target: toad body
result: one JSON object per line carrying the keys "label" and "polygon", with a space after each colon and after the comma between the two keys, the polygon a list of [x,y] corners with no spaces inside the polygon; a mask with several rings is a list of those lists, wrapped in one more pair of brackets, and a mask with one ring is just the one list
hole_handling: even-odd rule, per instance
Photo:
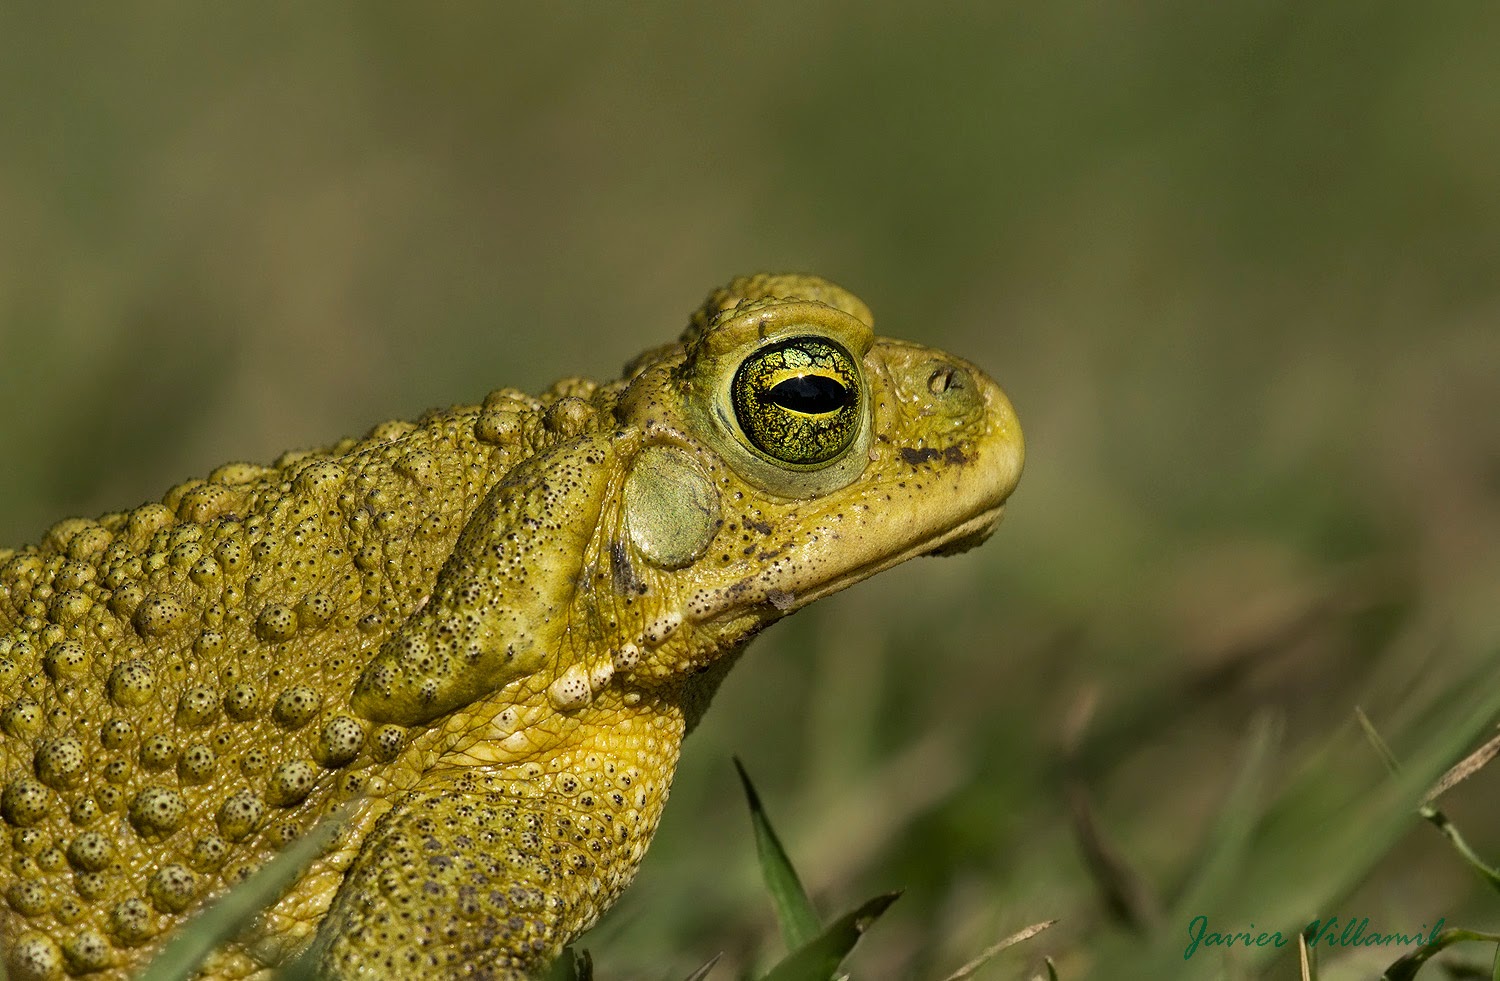
{"label": "toad body", "polygon": [[523,977],[543,967],[610,906],[632,878],[661,815],[682,741],[750,637],[815,600],[916,555],[959,551],[990,535],[1021,472],[1023,439],[1005,395],[976,367],[939,351],[873,336],[871,314],[857,298],[818,277],[762,274],[713,292],[677,342],[640,355],[616,382],[565,379],[537,398],[512,390],[263,465],[230,464],[132,511],[57,523],[37,546],[0,551],[0,945],[12,980],[125,977],[145,964],[176,926],[335,811],[343,817],[336,840],[249,929],[214,954],[204,972],[223,979],[265,975],[313,943],[321,968],[334,978]]}

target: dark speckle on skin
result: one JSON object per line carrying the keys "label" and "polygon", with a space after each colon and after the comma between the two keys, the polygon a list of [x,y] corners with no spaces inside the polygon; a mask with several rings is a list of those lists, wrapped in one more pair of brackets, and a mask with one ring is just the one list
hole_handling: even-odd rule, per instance
{"label": "dark speckle on skin", "polygon": [[913,466],[928,462],[940,455],[940,451],[925,447],[919,449],[904,447],[899,451],[903,460]]}
{"label": "dark speckle on skin", "polygon": [[632,592],[643,593],[645,584],[637,577],[625,545],[620,542],[613,542],[610,547],[610,556],[614,587],[617,592],[624,593]]}
{"label": "dark speckle on skin", "polygon": [[754,520],[747,518],[744,522],[745,526],[763,535],[768,535],[772,533],[773,527],[768,523]]}
{"label": "dark speckle on skin", "polygon": [[941,450],[929,447],[917,448],[901,448],[899,452],[903,460],[914,467],[941,458],[944,463],[950,465],[962,465],[970,460],[960,444],[952,444]]}

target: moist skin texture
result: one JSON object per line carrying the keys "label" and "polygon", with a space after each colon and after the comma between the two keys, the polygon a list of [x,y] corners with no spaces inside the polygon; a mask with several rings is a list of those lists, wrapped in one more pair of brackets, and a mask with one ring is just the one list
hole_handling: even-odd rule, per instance
{"label": "moist skin texture", "polygon": [[261,466],[231,463],[131,511],[59,522],[35,546],[0,550],[0,942],[12,981],[82,976],[122,979],[148,962],[174,928],[334,811],[342,820],[336,840],[248,930],[213,956],[205,970],[213,978],[261,976],[314,943],[321,967],[334,977],[523,977],[543,967],[610,906],[635,874],[665,804],[681,742],[753,634],[814,600],[918,554],[959,552],[990,535],[1022,470],[1022,436],[1006,396],[975,366],[939,351],[873,336],[870,312],[854,295],[813,276],[760,274],[712,292],[678,341],[640,355],[616,382],[564,379],[536,398],[512,389]]}

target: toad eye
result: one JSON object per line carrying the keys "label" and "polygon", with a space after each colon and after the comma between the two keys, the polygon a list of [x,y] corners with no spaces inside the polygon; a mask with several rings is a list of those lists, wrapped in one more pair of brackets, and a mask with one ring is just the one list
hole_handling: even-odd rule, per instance
{"label": "toad eye", "polygon": [[820,337],[797,337],[757,350],[741,364],[732,383],[731,396],[736,418],[749,444],[770,458],[798,467],[813,467],[828,463],[844,452],[853,441],[859,428],[861,376],[851,355],[839,344]]}

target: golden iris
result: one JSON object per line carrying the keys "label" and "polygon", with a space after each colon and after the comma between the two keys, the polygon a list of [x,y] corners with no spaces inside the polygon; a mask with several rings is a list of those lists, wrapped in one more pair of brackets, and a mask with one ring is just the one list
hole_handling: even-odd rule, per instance
{"label": "golden iris", "polygon": [[732,383],[731,398],[737,420],[751,446],[773,459],[796,466],[814,467],[833,460],[849,447],[859,430],[860,378],[854,359],[841,345],[820,337],[796,337],[756,350],[741,364]]}

